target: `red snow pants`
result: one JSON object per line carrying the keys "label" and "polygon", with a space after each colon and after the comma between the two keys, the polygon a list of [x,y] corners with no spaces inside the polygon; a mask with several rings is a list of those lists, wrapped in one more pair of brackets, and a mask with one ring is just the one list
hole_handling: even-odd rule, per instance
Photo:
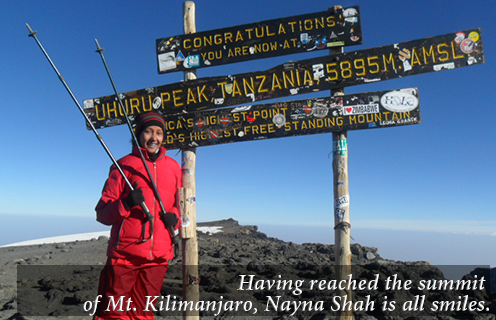
{"label": "red snow pants", "polygon": [[100,275],[98,294],[102,296],[94,320],[109,319],[113,320],[120,319],[144,319],[142,320],[154,319],[153,310],[147,303],[147,299],[154,301],[153,297],[160,295],[164,277],[167,271],[167,261],[163,260],[150,262],[138,263],[141,261],[131,261],[123,259],[115,259],[109,258],[105,266]]}

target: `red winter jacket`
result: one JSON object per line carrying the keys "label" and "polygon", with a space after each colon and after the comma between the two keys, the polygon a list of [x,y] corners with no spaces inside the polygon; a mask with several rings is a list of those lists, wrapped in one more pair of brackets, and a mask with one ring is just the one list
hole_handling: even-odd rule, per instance
{"label": "red winter jacket", "polygon": [[[133,187],[142,189],[146,205],[153,216],[153,235],[151,239],[143,243],[139,242],[142,232],[142,225],[146,216],[139,205],[129,210],[124,204],[130,190],[127,184],[116,167],[112,165],[109,175],[102,192],[102,196],[95,209],[97,214],[97,221],[107,225],[112,225],[107,254],[110,258],[122,258],[130,260],[142,258],[149,260],[162,259],[171,260],[173,256],[173,248],[170,234],[160,219],[160,205],[153,192],[148,175],[139,154],[138,148],[134,147],[132,153],[117,161]],[[182,179],[180,166],[175,160],[165,155],[166,151],[164,147],[161,147],[159,156],[155,162],[150,161],[146,149],[142,148],[142,152],[146,159],[147,164],[160,195],[163,204],[166,211],[176,214],[177,218],[181,222],[179,210],[176,204],[176,193],[178,188],[182,186]],[[150,237],[148,221],[145,227],[145,238]]]}

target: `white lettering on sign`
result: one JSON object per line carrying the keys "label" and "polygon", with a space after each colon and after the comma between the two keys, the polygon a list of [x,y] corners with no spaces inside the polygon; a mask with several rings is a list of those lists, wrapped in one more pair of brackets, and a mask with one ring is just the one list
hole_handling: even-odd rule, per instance
{"label": "white lettering on sign", "polygon": [[418,107],[418,102],[419,104],[418,98],[414,95],[406,92],[400,91],[392,91],[385,94],[381,97],[381,105],[385,108],[391,111],[396,112],[407,112],[413,110]]}

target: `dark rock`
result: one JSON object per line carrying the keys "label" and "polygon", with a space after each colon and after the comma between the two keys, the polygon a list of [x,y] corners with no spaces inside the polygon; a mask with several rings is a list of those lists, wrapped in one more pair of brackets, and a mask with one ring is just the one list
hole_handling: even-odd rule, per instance
{"label": "dark rock", "polygon": [[[241,226],[235,219],[198,223],[198,226],[222,227],[222,233],[198,233],[200,281],[199,285],[201,300],[217,300],[222,295],[225,301],[255,299],[262,309],[267,302],[267,296],[282,296],[288,301],[306,300],[311,301],[325,301],[325,310],[300,313],[292,317],[284,312],[276,312],[265,319],[326,319],[337,314],[330,311],[331,306],[330,297],[338,292],[326,289],[329,282],[337,279],[334,245],[315,243],[298,244],[279,240],[258,231],[257,226]],[[378,289],[353,290],[353,301],[364,301],[368,295],[375,301],[395,300],[398,305],[414,300],[416,296],[426,295],[425,308],[428,312],[436,301],[460,301],[466,297],[467,301],[493,301],[489,312],[453,312],[398,315],[386,312],[379,307],[372,312],[354,312],[355,319],[408,319],[415,320],[427,315],[439,319],[488,319],[496,313],[495,292],[496,269],[477,268],[464,278],[468,280],[484,277],[491,280],[484,291],[464,290],[457,291],[437,290],[430,292],[413,287],[407,290],[385,290],[385,279],[394,276],[396,281],[417,283],[421,280],[433,280],[444,279],[443,272],[426,262],[404,262],[382,259],[377,248],[351,244],[353,280],[366,280],[370,282],[379,276]],[[101,267],[97,266],[105,263],[108,237],[101,237],[96,241],[81,241],[76,243],[36,246],[34,251],[28,255],[12,257],[2,262],[13,271],[20,265],[29,264],[44,262],[60,266],[74,265],[73,269],[61,269],[52,274],[41,274],[34,280],[19,280],[18,285],[33,293],[42,293],[45,300],[37,304],[30,294],[23,299],[29,301],[28,308],[47,307],[46,315],[63,316],[73,308],[80,308],[84,301],[94,300]],[[2,283],[3,294],[0,307],[0,318],[25,319],[13,310],[19,302],[15,296],[15,280],[11,286]],[[162,294],[172,293],[181,296],[182,261],[179,257],[170,264]],[[301,280],[307,286],[314,280],[315,287],[322,282],[323,288],[311,290],[304,286],[300,295],[295,295],[287,288],[270,287],[267,283],[279,279],[294,284]],[[241,275],[253,275],[255,280],[261,280],[256,290],[239,290]],[[223,315],[215,319],[231,319]],[[96,266],[83,268],[84,264]],[[245,286],[250,285],[247,277]],[[177,282],[167,282],[168,278]],[[209,314],[200,314],[203,318]]]}

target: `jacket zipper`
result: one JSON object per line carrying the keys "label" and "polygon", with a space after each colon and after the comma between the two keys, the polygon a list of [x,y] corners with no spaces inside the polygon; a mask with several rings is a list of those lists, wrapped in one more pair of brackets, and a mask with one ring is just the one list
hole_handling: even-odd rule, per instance
{"label": "jacket zipper", "polygon": [[[157,200],[155,199],[153,203],[153,221],[154,229],[156,229],[155,228],[156,218],[155,220],[156,213],[155,208]],[[153,233],[151,236],[150,256],[150,260],[153,260],[153,252],[152,254],[153,248],[154,232]],[[154,181],[150,183],[155,183],[155,187],[156,186],[157,176],[156,164],[157,163],[153,162],[154,170]]]}
{"label": "jacket zipper", "polygon": [[121,235],[122,229],[124,222],[124,220],[122,220],[119,227],[118,236],[117,240],[116,247],[119,248]]}

